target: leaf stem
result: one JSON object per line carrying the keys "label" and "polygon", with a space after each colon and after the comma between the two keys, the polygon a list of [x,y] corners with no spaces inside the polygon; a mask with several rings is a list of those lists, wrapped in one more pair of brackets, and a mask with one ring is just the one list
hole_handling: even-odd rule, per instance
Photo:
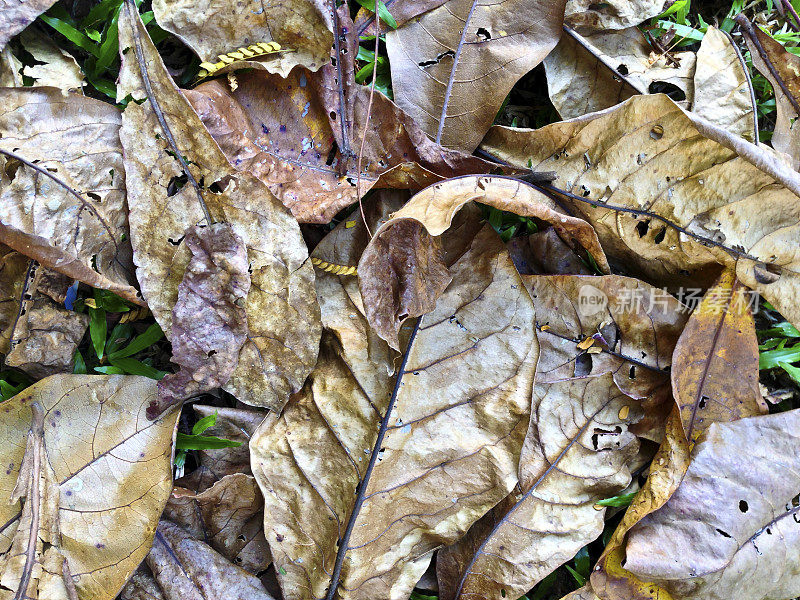
{"label": "leaf stem", "polygon": [[350,538],[354,529],[357,518],[366,496],[366,491],[368,483],[377,461],[379,452],[388,428],[389,422],[402,382],[403,376],[407,373],[406,367],[415,338],[423,318],[420,316],[413,328],[408,341],[389,402],[379,427],[378,434],[370,458],[368,465],[362,478],[357,487],[357,494],[353,509],[348,520],[345,532],[339,542],[330,585],[327,592],[325,600],[333,600],[340,581],[341,573]]}
{"label": "leaf stem", "polygon": [[[203,197],[201,188],[191,172],[186,161],[183,156],[167,123],[160,105],[153,92],[144,55],[138,26],[134,25],[132,29],[134,44],[134,50],[147,97],[159,123],[167,139],[187,178],[195,189],[199,203],[208,226],[214,223]],[[126,0],[126,5],[133,23],[141,22],[134,0]]]}

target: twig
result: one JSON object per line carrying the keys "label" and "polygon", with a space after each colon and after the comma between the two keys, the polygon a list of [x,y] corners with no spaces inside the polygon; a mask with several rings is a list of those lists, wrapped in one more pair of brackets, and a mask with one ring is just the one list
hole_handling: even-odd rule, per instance
{"label": "twig", "polygon": [[147,68],[138,28],[135,24],[140,21],[137,8],[133,0],[126,0],[127,7],[134,25],[132,30],[135,54],[146,93],[148,99],[159,123],[167,139],[187,178],[195,189],[199,203],[208,226],[212,224],[213,220],[203,197],[201,187],[192,174],[184,158],[166,121],[159,103],[153,92]]}
{"label": "twig", "polygon": [[[344,73],[342,68],[341,37],[341,27],[337,8],[336,4],[336,0],[331,0],[333,24],[334,44],[336,59],[337,84],[339,100],[339,115],[342,141],[341,154],[345,161],[349,161],[352,156],[352,152],[347,129],[344,92]],[[347,6],[347,0],[343,2]]]}

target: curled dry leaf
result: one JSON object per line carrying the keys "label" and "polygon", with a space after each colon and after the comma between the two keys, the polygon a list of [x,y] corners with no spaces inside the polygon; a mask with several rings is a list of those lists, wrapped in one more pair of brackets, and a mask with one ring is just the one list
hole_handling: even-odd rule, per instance
{"label": "curled dry leaf", "polygon": [[588,275],[592,274],[592,269],[582,260],[580,256],[561,239],[553,228],[549,227],[542,231],[538,231],[528,236],[512,238],[507,244],[507,248],[518,271],[523,275],[540,274],[565,274]]}
{"label": "curled dry leaf", "polygon": [[0,0],[0,13],[4,16],[0,24],[0,49],[3,49],[11,38],[18,34],[37,18],[42,13],[55,4],[55,0],[27,0],[23,1],[15,0]]}
{"label": "curled dry leaf", "polygon": [[[190,258],[183,236],[204,216],[199,198],[207,205],[212,220],[226,223],[246,243],[252,284],[245,302],[249,335],[239,355],[238,365],[225,388],[243,402],[279,410],[304,381],[316,359],[320,329],[318,308],[313,291],[313,271],[296,221],[261,181],[251,175],[234,170],[170,77],[139,18],[126,2],[121,9],[119,27],[123,61],[118,91],[144,103],[129,102],[123,117],[122,138],[128,182],[132,243],[139,282],[150,309],[166,334],[172,339],[172,310],[178,298],[178,289]],[[158,122],[154,98],[181,156],[185,156],[193,181],[188,181],[163,127]],[[153,97],[147,99],[144,76],[136,59],[141,54]]]}
{"label": "curled dry leaf", "polygon": [[[244,2],[230,2],[223,0],[205,0],[198,2],[191,0],[155,0],[152,7],[159,26],[175,35],[185,43],[204,61],[216,63],[219,56],[256,43],[275,41],[290,52],[281,53],[277,60],[270,58],[259,65],[286,78],[294,66],[301,65],[315,71],[328,62],[333,41],[330,7],[321,0],[285,0],[267,3],[251,0]],[[247,61],[246,66],[253,67],[253,61]]]}
{"label": "curled dry leaf", "polygon": [[692,105],[693,112],[721,127],[752,142],[757,139],[755,112],[755,102],[746,65],[734,42],[726,33],[715,27],[709,26],[698,49],[693,81],[694,95]]}
{"label": "curled dry leaf", "polygon": [[713,423],[695,447],[689,469],[672,498],[659,510],[645,517],[629,534],[626,567],[641,577],[655,581],[667,590],[675,600],[693,599],[714,600],[780,600],[794,598],[800,593],[800,558],[797,549],[800,544],[800,506],[797,501],[800,490],[800,438],[796,435],[800,424],[800,412],[796,410],[778,414],[745,418],[732,423]]}
{"label": "curled dry leaf", "polygon": [[158,384],[158,401],[148,408],[148,416],[153,419],[175,403],[225,385],[237,367],[240,351],[248,336],[247,315],[244,307],[246,298],[251,286],[247,250],[242,240],[227,223],[215,223],[208,226],[195,226],[187,231],[184,243],[192,254],[178,289],[178,298],[172,312],[172,361],[180,366],[180,372],[165,376]]}
{"label": "curled dry leaf", "polygon": [[[448,1],[446,0],[387,0],[385,4],[398,26],[402,25],[413,18],[436,8]],[[375,29],[375,16],[373,12],[362,7],[356,16],[355,21],[356,32],[359,37],[367,35],[374,35]],[[379,23],[381,34],[385,34],[388,29],[388,27],[382,19]]]}
{"label": "curled dry leaf", "polygon": [[483,149],[517,166],[532,164],[534,170],[555,170],[559,176],[555,184],[573,195],[563,198],[570,209],[593,225],[607,253],[630,271],[653,283],[670,287],[709,287],[723,266],[734,268],[740,281],[758,291],[792,323],[800,323],[800,311],[795,300],[800,291],[800,264],[795,248],[800,235],[800,176],[785,165],[778,155],[764,146],[755,146],[679,108],[665,95],[635,96],[617,107],[533,131],[494,127],[487,137]]}
{"label": "curled dry leaf", "polygon": [[568,0],[565,9],[565,19],[570,25],[591,30],[609,30],[623,29],[636,26],[651,18],[656,16],[663,12],[667,0],[608,0],[599,3],[592,0]]}
{"label": "curled dry leaf", "polygon": [[[165,600],[216,600],[222,598],[233,600],[273,600],[263,587],[258,578],[242,568],[233,564],[203,542],[195,539],[185,531],[171,522],[162,520],[159,524],[153,545],[145,560]],[[152,588],[152,581],[145,584]]]}
{"label": "curled dry leaf", "polygon": [[393,91],[397,104],[420,124],[422,128],[437,144],[470,152],[478,146],[512,87],[520,78],[541,62],[557,43],[562,31],[565,0],[537,0],[529,4],[514,0],[482,4],[476,0],[448,0],[443,5],[416,18],[386,35],[387,50],[392,69]]}
{"label": "curled dry leaf", "polygon": [[694,92],[693,77],[696,61],[694,52],[678,52],[674,54],[677,65],[663,57],[653,56],[651,46],[638,28],[631,27],[617,31],[602,31],[594,33],[563,35],[555,49],[544,60],[550,99],[562,118],[570,119],[613,106],[638,93],[646,93],[660,85],[668,84],[677,88],[684,94],[687,106],[691,105]]}
{"label": "curled dry leaf", "polygon": [[31,263],[31,259],[0,243],[0,355],[8,353],[21,306],[21,300]]}
{"label": "curled dry leaf", "polygon": [[450,281],[446,262],[437,238],[449,228],[456,213],[472,200],[523,216],[536,218],[551,224],[563,239],[574,247],[587,250],[603,271],[608,269],[606,258],[592,228],[582,220],[562,214],[548,197],[522,181],[501,177],[468,176],[453,179],[430,186],[416,195],[375,232],[375,236],[364,252],[358,266],[360,287],[369,323],[395,349],[399,348],[398,332],[405,319],[416,317],[432,310],[438,297]]}
{"label": "curled dry leaf", "polygon": [[[0,459],[7,469],[0,472],[0,495],[13,501],[0,503],[0,595],[16,589],[27,577],[30,586],[39,586],[39,595],[27,586],[29,598],[75,600],[66,590],[71,580],[79,596],[96,600],[112,600],[147,552],[171,488],[172,444],[177,416],[176,412],[154,422],[145,419],[145,408],[156,393],[155,381],[143,377],[60,375],[42,380],[2,404]],[[42,409],[43,433],[34,428],[26,450],[25,436],[32,426],[32,404],[38,404]],[[28,489],[21,504],[19,494],[11,494],[16,485],[18,490]],[[57,585],[61,579],[61,590],[41,586]]]}
{"label": "curled dry leaf", "polygon": [[263,530],[263,497],[253,477],[240,473],[225,476],[208,489],[200,493],[178,487],[174,488],[163,515],[164,518],[179,525],[196,539],[205,542],[234,564],[256,574],[266,569],[271,562],[271,558]]}
{"label": "curled dry leaf", "polygon": [[752,299],[730,270],[725,270],[714,286],[708,290],[701,303],[691,316],[676,346],[671,373],[673,392],[680,411],[685,432],[690,445],[694,444],[712,423],[732,421],[766,412],[766,406],[761,396],[758,373],[759,363],[758,341],[750,303]]}
{"label": "curled dry leaf", "polygon": [[62,295],[72,283],[70,279],[58,273],[43,268],[32,262],[26,273],[27,281],[16,300],[17,312],[9,349],[5,361],[6,365],[18,368],[37,379],[59,373],[71,373],[75,362],[75,352],[89,325],[89,316],[64,308]]}
{"label": "curled dry leaf", "polygon": [[593,507],[597,501],[617,494],[632,481],[628,463],[637,454],[638,442],[627,426],[642,416],[637,403],[619,391],[610,373],[597,377],[584,377],[547,384],[537,382],[534,388],[531,420],[520,460],[519,487],[477,523],[461,541],[438,553],[437,568],[441,599],[446,600],[473,598],[515,598],[522,595],[553,570],[573,557],[577,551],[602,533],[605,510]]}
{"label": "curled dry leaf", "polygon": [[776,120],[773,135],[770,142],[774,148],[789,155],[795,169],[800,168],[800,128],[797,124],[797,120],[800,115],[800,57],[787,51],[782,44],[751,24],[743,15],[736,19],[745,34],[744,38],[750,51],[754,67],[767,79],[772,86],[776,102]]}
{"label": "curled dry leaf", "polygon": [[[238,73],[238,88],[232,92],[221,80],[211,81],[184,93],[234,167],[258,176],[301,222],[326,223],[340,210],[358,200],[355,187],[357,172],[352,160],[341,153],[341,133],[337,120],[331,120],[330,113],[338,114],[334,90],[329,89],[330,77],[324,78],[330,68],[316,74],[297,68],[285,79],[262,72]],[[381,94],[375,94],[366,136],[361,181],[361,194],[374,187],[420,188],[446,177],[477,172],[489,172],[494,166],[474,157],[440,147],[429,140],[416,124],[391,101]],[[359,149],[369,98],[369,90],[352,82],[347,86],[349,107],[352,112],[349,123],[350,145]]]}
{"label": "curled dry leaf", "polygon": [[[38,170],[0,153],[0,241],[48,267],[96,288],[108,289],[130,301],[141,304],[142,300],[130,283],[134,276],[128,243],[124,241],[128,232],[125,181],[119,135],[120,117],[118,109],[104,102],[77,95],[64,96],[57,88],[0,88],[0,137],[2,149],[12,152],[42,170]],[[72,192],[44,174],[53,175],[71,188]]]}
{"label": "curled dry leaf", "polygon": [[60,88],[65,94],[69,91],[80,91],[85,84],[85,78],[75,58],[57,46],[52,40],[38,32],[27,28],[20,36],[20,41],[24,49],[31,54],[37,64],[27,65],[22,69],[22,74],[33,79],[35,86],[50,86]]}
{"label": "curled dry leaf", "polygon": [[0,51],[0,87],[23,87],[21,72],[23,65],[13,54],[10,47],[7,46]]}
{"label": "curled dry leaf", "polygon": [[452,269],[453,281],[436,306],[409,335],[408,347],[395,381],[396,355],[370,331],[360,306],[342,292],[322,304],[326,329],[324,351],[307,387],[286,408],[280,417],[269,415],[251,442],[253,470],[266,499],[265,530],[285,598],[346,598],[407,597],[427,567],[433,550],[460,537],[469,525],[505,496],[516,484],[516,469],[527,420],[538,348],[533,328],[533,307],[521,281],[495,232],[485,227]]}

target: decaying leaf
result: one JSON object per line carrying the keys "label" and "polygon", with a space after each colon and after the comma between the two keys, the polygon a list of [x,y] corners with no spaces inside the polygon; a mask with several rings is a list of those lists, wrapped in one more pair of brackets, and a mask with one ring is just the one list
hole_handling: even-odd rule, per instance
{"label": "decaying leaf", "polygon": [[178,289],[178,298],[172,312],[172,361],[180,366],[180,372],[165,376],[158,384],[158,401],[148,408],[148,416],[154,418],[175,403],[225,385],[237,367],[240,352],[248,334],[245,300],[251,287],[247,249],[241,239],[227,223],[215,223],[208,226],[195,226],[187,231],[184,243],[192,254]]}
{"label": "decaying leaf", "polygon": [[686,106],[691,106],[694,93],[693,77],[696,61],[694,52],[678,52],[674,54],[675,63],[654,54],[643,33],[635,26],[617,31],[601,31],[596,33],[563,35],[557,46],[544,60],[550,99],[564,120],[579,117],[591,112],[611,107],[638,93],[654,91],[663,86],[673,86],[683,93]]}
{"label": "decaying leaf", "polygon": [[689,469],[672,498],[659,510],[647,516],[630,531],[627,547],[626,568],[640,576],[658,582],[674,599],[721,600],[779,600],[795,598],[800,592],[800,569],[797,549],[800,545],[800,474],[800,439],[797,435],[800,413],[796,410],[778,414],[745,418],[734,422],[713,424],[695,447]]}
{"label": "decaying leaf", "polygon": [[752,142],[756,139],[755,103],[745,63],[732,39],[718,28],[709,25],[698,50],[693,82],[694,93],[692,107],[693,112],[721,127]]}
{"label": "decaying leaf", "polygon": [[[252,284],[245,303],[249,335],[239,355],[238,365],[225,388],[243,402],[280,410],[292,392],[300,388],[316,359],[320,331],[319,314],[313,291],[313,272],[297,223],[263,183],[250,174],[235,171],[171,79],[136,12],[127,2],[120,13],[119,30],[123,62],[118,91],[144,103],[129,102],[124,114],[121,135],[125,155],[134,260],[142,292],[152,312],[166,334],[172,338],[172,310],[178,298],[178,288],[189,260],[189,251],[183,241],[187,231],[204,217],[200,198],[207,207],[212,220],[226,223],[246,243]],[[171,143],[164,139],[171,135],[194,181],[188,181]],[[170,134],[159,123],[156,110],[161,112]],[[142,57],[147,79],[139,67],[137,56]],[[152,97],[147,99],[146,85],[152,89]]]}
{"label": "decaying leaf", "polygon": [[566,4],[565,19],[570,25],[591,30],[609,30],[623,29],[636,26],[653,17],[662,13],[667,0],[605,0],[601,2],[595,2],[591,0],[568,0]]}
{"label": "decaying leaf", "polygon": [[[184,92],[234,167],[258,176],[301,222],[327,223],[339,210],[359,200],[355,189],[357,170],[351,157],[342,155],[338,118],[331,119],[334,90],[328,88],[329,79],[321,77],[331,68],[327,67],[325,72],[316,74],[297,68],[285,79],[260,71],[237,74],[238,88],[233,92],[218,79]],[[442,178],[477,172],[490,172],[492,165],[469,155],[443,148],[431,142],[418,126],[393,103],[381,94],[375,94],[369,125],[366,132],[361,183],[362,195],[373,186],[419,189]],[[369,99],[369,90],[352,82],[348,87],[348,105],[352,113],[349,123],[350,145],[359,148]]]}
{"label": "decaying leaf", "polygon": [[588,252],[603,270],[609,269],[604,253],[592,228],[584,221],[561,213],[548,197],[522,181],[501,177],[470,176],[453,179],[428,187],[416,195],[379,228],[362,256],[358,266],[360,287],[368,320],[377,333],[395,349],[399,348],[398,333],[403,322],[432,310],[438,297],[450,281],[447,266],[437,238],[449,228],[455,214],[471,200],[528,217],[534,217],[551,224],[565,241]]}
{"label": "decaying leaf", "polygon": [[782,44],[750,23],[742,14],[736,19],[745,34],[744,38],[750,51],[754,67],[767,79],[773,88],[776,104],[776,120],[773,135],[770,141],[774,148],[789,155],[795,169],[800,168],[800,127],[797,123],[800,112],[800,57],[787,51]]}
{"label": "decaying leaf", "polygon": [[21,74],[22,64],[13,54],[10,47],[7,46],[0,51],[0,86],[5,87],[21,87],[23,83]]}
{"label": "decaying leaf", "polygon": [[66,309],[60,296],[73,283],[70,279],[60,274],[45,269],[33,263],[26,271],[27,281],[24,294],[21,289],[16,301],[17,310],[14,328],[10,338],[9,350],[5,360],[6,365],[18,368],[37,379],[59,373],[71,373],[73,369],[75,352],[89,325],[89,316]]}
{"label": "decaying leaf", "polygon": [[731,270],[725,270],[715,285],[709,289],[698,308],[693,312],[676,346],[671,373],[673,392],[681,412],[681,417],[687,438],[692,446],[712,423],[732,421],[766,412],[766,406],[762,398],[758,383],[758,341],[748,295]]}
{"label": "decaying leaf", "polygon": [[35,86],[50,86],[59,88],[65,92],[72,91],[80,92],[85,82],[84,75],[74,57],[60,48],[47,37],[30,29],[26,29],[20,36],[20,41],[25,50],[32,55],[37,64],[33,65],[26,65],[22,70],[23,74],[33,79]]}
{"label": "decaying leaf", "polygon": [[[73,600],[77,597],[67,591],[71,580],[80,597],[112,600],[147,552],[171,488],[172,444],[177,416],[176,412],[154,422],[145,419],[145,408],[156,393],[155,381],[143,377],[60,375],[40,381],[13,398],[2,403],[0,462],[7,467],[0,474],[0,495],[12,501],[0,503],[0,596],[10,598],[23,580],[29,598]],[[34,404],[41,406],[43,432],[36,429]],[[26,449],[26,436],[33,423],[33,430]]]}
{"label": "decaying leaf", "polygon": [[[533,328],[533,304],[495,232],[485,227],[452,268],[452,282],[435,307],[409,335],[409,346],[395,381],[392,375],[398,367],[394,352],[369,329],[359,302],[342,292],[323,303],[324,349],[309,384],[279,416],[269,415],[251,442],[253,470],[266,499],[265,530],[285,598],[350,598],[407,597],[429,564],[432,549],[460,538],[468,526],[506,495],[516,483],[516,467],[529,413],[531,388],[538,347]],[[320,273],[320,281],[339,276]]]}
{"label": "decaying leaf", "polygon": [[[142,300],[130,283],[134,276],[128,243],[124,241],[128,231],[124,173],[119,135],[120,115],[117,108],[104,102],[71,94],[65,97],[57,88],[0,88],[0,147],[35,165],[39,170],[0,153],[0,241],[52,269],[97,288],[108,289],[130,301],[141,304]],[[62,181],[71,191],[49,178],[46,173]]]}
{"label": "decaying leaf", "polygon": [[555,185],[571,194],[563,199],[569,208],[592,224],[607,254],[625,269],[655,284],[674,287],[708,287],[721,271],[721,265],[735,268],[739,281],[758,291],[793,323],[800,323],[800,311],[795,300],[800,291],[800,265],[794,243],[800,234],[800,177],[783,163],[778,155],[765,146],[755,146],[679,108],[666,95],[635,96],[617,107],[570,121],[550,125],[534,131],[496,127],[487,136],[483,149],[515,165],[558,172]]}
{"label": "decaying leaf", "polygon": [[56,0],[0,0],[0,13],[4,17],[0,23],[0,49],[4,48],[10,39],[23,30],[39,16],[54,4]]}
{"label": "decaying leaf", "polygon": [[416,120],[422,128],[437,144],[470,152],[477,147],[516,81],[541,62],[557,43],[562,31],[565,0],[537,0],[528,4],[513,0],[483,4],[475,0],[449,0],[441,6],[425,13],[386,35],[387,49],[392,72],[393,91],[398,106]]}
{"label": "decaying leaf", "polygon": [[627,464],[637,453],[638,442],[627,426],[642,416],[637,403],[619,391],[610,373],[597,377],[587,377],[535,385],[531,421],[520,460],[519,487],[472,528],[465,538],[439,553],[436,564],[442,600],[519,597],[556,568],[573,557],[578,550],[602,534],[605,509],[597,510],[594,505],[598,500],[615,495],[628,486],[632,477]]}
{"label": "decaying leaf", "polygon": [[229,2],[225,0],[205,0],[200,3],[188,0],[154,0],[153,5],[154,16],[161,27],[174,34],[195,51],[202,61],[217,62],[218,56],[256,43],[275,41],[290,52],[281,53],[277,61],[273,59],[263,62],[263,67],[286,78],[294,66],[301,65],[315,71],[328,62],[333,41],[330,7],[320,0],[284,0],[277,2],[264,3],[253,0],[242,2]]}
{"label": "decaying leaf", "polygon": [[175,487],[167,504],[163,517],[179,525],[196,539],[208,544],[232,563],[256,574],[266,569],[271,562],[271,558],[263,530],[263,498],[253,477],[240,473],[225,476],[208,489],[198,494],[184,488]]}
{"label": "decaying leaf", "polygon": [[[231,563],[205,543],[195,539],[180,527],[163,519],[159,524],[152,548],[147,556],[146,562],[152,573],[154,581],[145,583],[141,587],[152,587],[156,582],[165,600],[216,600],[222,598],[233,600],[274,600],[265,590],[258,578],[242,568]],[[125,593],[130,593],[129,598],[135,598],[136,587]]]}
{"label": "decaying leaf", "polygon": [[7,354],[10,348],[10,344],[17,321],[20,309],[21,299],[32,261],[27,257],[0,243],[0,354]]}

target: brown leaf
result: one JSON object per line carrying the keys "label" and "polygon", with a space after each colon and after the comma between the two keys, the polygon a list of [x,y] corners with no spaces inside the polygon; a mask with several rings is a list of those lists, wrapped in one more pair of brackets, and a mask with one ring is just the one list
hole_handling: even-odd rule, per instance
{"label": "brown leaf", "polygon": [[653,57],[651,47],[641,31],[635,26],[617,31],[603,30],[583,36],[576,33],[563,35],[557,46],[544,60],[550,99],[563,119],[580,117],[588,113],[611,107],[638,93],[646,93],[653,85],[668,84],[676,87],[685,94],[687,108],[691,103],[694,91],[693,77],[696,61],[694,52],[676,52],[677,66],[662,57]]}
{"label": "brown leaf", "polygon": [[[258,176],[301,222],[326,223],[340,210],[358,200],[355,187],[357,173],[355,161],[341,153],[341,133],[336,119],[331,120],[330,113],[338,114],[336,90],[330,88],[330,67],[318,74],[297,68],[285,79],[259,71],[237,74],[238,87],[233,92],[219,79],[184,92],[234,167]],[[443,148],[430,141],[417,124],[382,94],[375,94],[363,155],[361,194],[373,187],[421,188],[442,178],[469,173],[491,171],[494,165],[463,153]],[[360,148],[370,90],[351,81],[347,85],[347,104],[352,114],[348,122],[351,147]]]}
{"label": "brown leaf", "polygon": [[715,285],[709,289],[698,308],[693,312],[676,346],[671,374],[673,391],[680,410],[684,429],[688,440],[692,446],[712,423],[730,421],[767,412],[758,384],[759,355],[758,344],[749,296],[732,271],[725,270]]}
{"label": "brown leaf", "polygon": [[479,144],[514,84],[526,73],[538,65],[553,48],[561,35],[565,0],[539,0],[527,4],[512,0],[483,5],[476,0],[449,0],[441,6],[425,13],[386,35],[387,50],[392,69],[393,92],[398,105],[421,125],[422,129],[439,145],[472,152]]}
{"label": "brown leaf", "polygon": [[290,52],[283,52],[277,61],[272,59],[261,64],[270,71],[286,77],[294,66],[301,65],[315,71],[328,62],[333,41],[330,7],[321,0],[296,0],[264,3],[254,0],[238,3],[221,0],[205,0],[199,3],[192,0],[154,0],[153,7],[154,16],[161,27],[177,36],[199,56],[201,60],[213,63],[219,62],[218,55],[228,53],[255,43],[275,41]]}
{"label": "brown leaf", "polygon": [[21,72],[23,65],[13,54],[10,47],[7,46],[0,51],[0,87],[22,87],[23,84]]}
{"label": "brown leaf", "polygon": [[263,529],[263,498],[253,477],[239,473],[225,476],[208,489],[198,494],[184,488],[175,487],[167,504],[163,517],[180,526],[195,538],[208,544],[228,560],[254,574],[266,569],[271,562],[271,558]]}
{"label": "brown leaf", "polygon": [[89,316],[64,308],[62,295],[72,283],[70,279],[60,274],[45,269],[34,262],[27,270],[27,284],[24,294],[21,289],[15,304],[18,308],[5,364],[20,369],[36,379],[59,373],[72,373],[75,361],[75,352],[89,325]]}
{"label": "brown leaf", "polygon": [[[125,181],[119,136],[120,116],[118,109],[104,102],[76,95],[65,96],[56,88],[0,88],[0,137],[3,149],[33,163],[39,170],[0,153],[0,241],[48,267],[96,288],[108,289],[130,301],[141,304],[142,300],[129,282],[133,277],[129,244],[123,241],[128,233]],[[57,178],[67,185],[77,196],[44,174]]]}
{"label": "brown leaf", "polygon": [[20,311],[21,299],[32,261],[27,257],[0,243],[0,354],[7,354],[10,348],[10,344]]}
{"label": "brown leaf", "polygon": [[[326,329],[324,350],[308,386],[288,405],[281,416],[269,415],[251,442],[253,470],[266,499],[265,530],[286,599],[324,597],[359,598],[407,597],[429,564],[432,550],[459,537],[471,523],[506,495],[515,484],[517,460],[529,413],[531,387],[538,347],[534,337],[532,304],[496,233],[486,227],[452,268],[453,282],[410,340],[395,383],[396,355],[368,327],[360,304],[331,284],[322,314]],[[320,281],[338,276],[320,273]]]}
{"label": "brown leaf", "polygon": [[725,265],[735,269],[740,282],[758,291],[790,321],[800,323],[795,297],[800,293],[800,264],[793,247],[800,236],[798,201],[800,178],[766,147],[751,144],[680,109],[664,95],[635,96],[615,108],[533,131],[496,127],[488,134],[484,147],[489,153],[518,166],[530,164],[533,170],[555,170],[559,176],[554,185],[573,194],[563,199],[569,209],[593,225],[605,251],[630,273],[671,289],[709,287]]}
{"label": "brown leaf", "polygon": [[225,385],[238,365],[239,354],[248,334],[245,300],[251,286],[247,249],[241,239],[227,223],[215,223],[204,227],[196,226],[188,230],[184,242],[192,254],[178,289],[178,298],[172,312],[172,361],[180,366],[180,372],[165,376],[158,384],[158,401],[148,408],[148,417],[154,418],[175,403]]}
{"label": "brown leaf", "polygon": [[555,229],[551,227],[542,231],[538,231],[526,237],[513,237],[506,245],[517,269],[522,275],[537,274],[565,274],[589,275],[593,272],[585,263],[576,252],[571,249],[558,235]]}
{"label": "brown leaf", "polygon": [[570,25],[591,30],[616,30],[636,26],[651,18],[656,16],[663,12],[667,0],[607,0],[598,3],[591,0],[567,0],[565,12],[565,19]]}
{"label": "brown leaf", "polygon": [[637,454],[638,442],[627,426],[642,416],[636,402],[619,391],[610,373],[597,377],[578,378],[550,384],[535,384],[531,421],[520,458],[520,482],[518,488],[477,523],[461,541],[439,552],[437,566],[442,600],[519,597],[556,568],[573,557],[577,551],[602,533],[605,509],[597,510],[594,505],[599,500],[615,495],[628,486],[632,478],[627,464]]}
{"label": "brown leaf", "polygon": [[165,600],[164,596],[146,565],[141,565],[133,575],[121,592],[117,599],[121,600]]}
{"label": "brown leaf", "polygon": [[178,288],[190,259],[183,235],[203,217],[200,196],[215,221],[227,223],[246,244],[252,284],[245,303],[249,335],[239,355],[238,366],[224,388],[248,404],[281,409],[292,392],[298,390],[316,360],[320,330],[318,307],[313,292],[313,272],[297,223],[263,183],[248,173],[235,172],[171,79],[137,15],[125,3],[120,14],[120,46],[124,56],[118,93],[140,100],[146,98],[144,79],[136,58],[141,52],[152,91],[178,149],[191,162],[187,167],[198,187],[187,179],[159,121],[151,98],[142,103],[129,102],[124,113],[122,133],[131,213],[131,234],[138,277],[147,303],[165,333],[172,339],[172,310],[178,298]]}
{"label": "brown leaf", "polygon": [[[443,4],[448,0],[389,0],[386,4],[399,27],[413,18],[436,8]],[[356,32],[359,38],[366,35],[374,35],[375,29],[375,16],[373,12],[362,7],[356,16],[355,21]],[[380,19],[380,28],[381,34],[385,34],[389,27]]]}
{"label": "brown leaf", "polygon": [[448,271],[436,237],[444,233],[450,226],[454,215],[471,200],[524,216],[533,217],[550,223],[563,239],[575,247],[587,249],[602,270],[608,268],[604,253],[591,227],[581,220],[562,214],[549,198],[526,183],[511,178],[471,176],[458,178],[430,186],[416,195],[375,232],[375,236],[363,254],[358,266],[360,287],[369,321],[376,332],[394,348],[399,348],[398,333],[404,320],[432,311],[438,297],[450,281]]}
{"label": "brown leaf", "polygon": [[[61,583],[61,593],[48,586],[71,580],[81,597],[97,600],[112,600],[147,552],[171,487],[172,447],[177,411],[155,422],[145,419],[145,408],[156,393],[155,381],[142,377],[61,375],[43,379],[0,406],[3,416],[0,422],[0,461],[6,468],[0,472],[0,495],[13,501],[0,503],[0,594],[16,590],[22,577],[29,577],[28,598],[75,600]],[[42,406],[43,434],[33,433],[26,451],[25,436],[31,425],[32,403]],[[70,574],[63,576],[65,566]]]}
{"label": "brown leaf", "polygon": [[206,544],[193,538],[178,526],[163,519],[159,524],[153,545],[146,559],[147,564],[151,571],[166,600],[216,600],[222,598],[233,600],[273,600],[254,575],[228,561]]}
{"label": "brown leaf", "polygon": [[55,0],[26,0],[22,2],[18,0],[0,0],[0,12],[3,16],[0,26],[0,49],[4,48],[10,39],[23,30],[41,14],[51,7],[55,2]]}
{"label": "brown leaf", "polygon": [[800,413],[795,410],[774,415],[745,418],[735,422],[713,424],[695,447],[691,464],[677,491],[661,509],[645,517],[629,534],[626,567],[641,577],[655,581],[668,590],[674,599],[721,600],[735,598],[740,600],[793,599],[800,593],[800,581],[797,549],[800,544],[800,508],[796,499],[800,488],[800,440],[797,436]]}
{"label": "brown leaf", "polygon": [[798,134],[800,128],[796,127],[796,121],[800,115],[800,57],[787,51],[781,43],[762,31],[758,26],[754,26],[744,16],[736,19],[745,34],[744,38],[751,55],[754,67],[769,81],[774,93],[777,112],[773,135],[770,141],[773,148],[789,155],[795,169],[800,168],[800,138]]}

